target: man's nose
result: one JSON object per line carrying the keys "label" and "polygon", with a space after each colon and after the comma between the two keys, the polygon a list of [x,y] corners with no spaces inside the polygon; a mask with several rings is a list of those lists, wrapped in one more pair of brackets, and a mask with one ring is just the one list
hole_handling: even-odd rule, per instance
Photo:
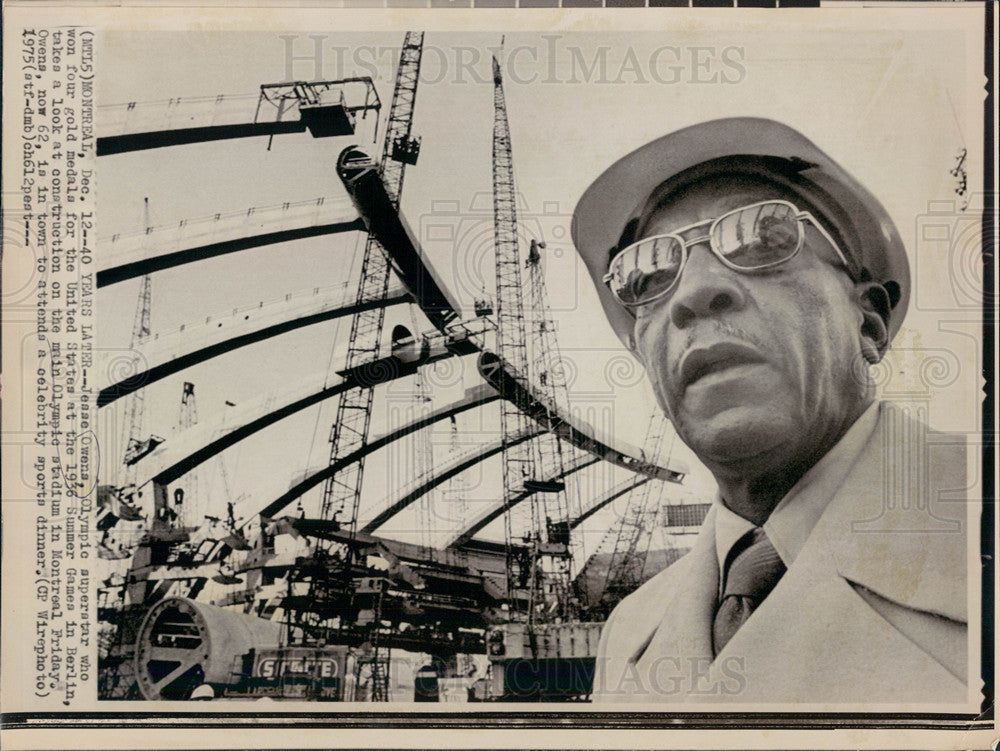
{"label": "man's nose", "polygon": [[742,308],[745,302],[745,291],[736,277],[737,272],[725,266],[711,251],[707,244],[701,243],[691,247],[676,290],[670,301],[670,316],[675,326],[683,329],[697,319],[711,317]]}

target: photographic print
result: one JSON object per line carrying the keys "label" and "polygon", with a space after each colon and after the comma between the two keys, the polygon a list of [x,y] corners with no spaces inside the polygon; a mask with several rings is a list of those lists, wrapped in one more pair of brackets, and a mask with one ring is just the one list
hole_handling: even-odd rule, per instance
{"label": "photographic print", "polygon": [[989,236],[994,136],[983,107],[993,16],[982,4],[902,4],[895,8],[548,10],[516,12],[254,9],[245,17],[146,10],[5,7],[4,256],[4,713],[9,726],[86,718],[121,729],[192,716],[207,727],[255,722],[370,728],[377,718],[412,727],[491,728],[552,729],[556,720],[613,734],[615,727],[827,727],[854,721],[989,732],[993,693],[993,264]]}

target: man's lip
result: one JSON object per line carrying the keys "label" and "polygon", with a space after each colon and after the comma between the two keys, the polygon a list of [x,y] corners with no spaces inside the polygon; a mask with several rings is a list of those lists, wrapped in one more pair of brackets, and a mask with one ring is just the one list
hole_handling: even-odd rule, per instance
{"label": "man's lip", "polygon": [[706,347],[697,347],[689,349],[680,360],[679,371],[681,386],[685,388],[703,376],[716,370],[739,365],[765,362],[765,359],[757,349],[749,345],[737,342],[722,342]]}

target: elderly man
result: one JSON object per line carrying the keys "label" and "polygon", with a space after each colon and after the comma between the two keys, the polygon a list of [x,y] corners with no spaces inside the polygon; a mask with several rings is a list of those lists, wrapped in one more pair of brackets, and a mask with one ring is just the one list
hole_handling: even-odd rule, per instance
{"label": "elderly man", "polygon": [[595,702],[796,702],[892,706],[968,702],[966,504],[954,496],[967,486],[964,446],[956,440],[939,440],[899,409],[875,400],[867,365],[879,362],[901,324],[908,303],[909,271],[902,240],[884,208],[868,191],[800,133],[774,121],[739,117],[689,127],[646,145],[614,164],[586,191],[575,211],[573,234],[614,330],[644,366],[658,401],[680,436],[715,476],[719,492],[690,553],[626,598],[609,617],[600,643],[593,695]]}

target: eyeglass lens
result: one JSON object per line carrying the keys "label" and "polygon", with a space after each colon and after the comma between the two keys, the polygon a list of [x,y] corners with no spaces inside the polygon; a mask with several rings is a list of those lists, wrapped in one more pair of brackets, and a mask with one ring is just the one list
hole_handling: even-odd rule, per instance
{"label": "eyeglass lens", "polygon": [[[787,204],[774,202],[741,209],[722,216],[712,226],[711,243],[716,252],[733,266],[750,270],[786,261],[798,248],[802,229],[795,208]],[[676,281],[683,263],[685,249],[683,244],[676,236],[660,235],[637,242],[620,255],[614,262],[611,269],[611,289],[625,304],[638,304],[652,299],[668,290]]]}
{"label": "eyeglass lens", "polygon": [[744,209],[724,216],[715,224],[712,237],[714,246],[727,261],[742,268],[752,269],[782,261],[797,249],[801,229],[796,210],[787,204],[770,203]]}

